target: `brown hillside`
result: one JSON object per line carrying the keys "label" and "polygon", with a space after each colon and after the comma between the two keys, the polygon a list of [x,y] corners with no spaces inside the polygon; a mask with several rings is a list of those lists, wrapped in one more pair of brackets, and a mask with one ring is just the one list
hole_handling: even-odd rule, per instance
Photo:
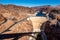
{"label": "brown hillside", "polygon": [[[28,21],[28,20],[25,19],[28,17],[28,14],[34,14],[36,11],[41,11],[42,10],[42,11],[45,11],[46,13],[49,13],[49,15],[53,15],[54,18],[52,20],[48,20],[48,21],[42,24],[42,26],[41,27],[44,26],[45,28],[44,30],[45,30],[45,32],[48,38],[48,40],[51,37],[51,40],[54,40],[53,37],[56,38],[58,40],[56,37],[58,37],[59,38],[60,37],[59,35],[60,35],[60,34],[58,34],[60,32],[59,28],[60,29],[60,7],[59,6],[53,7],[53,6],[50,6],[48,5],[48,6],[46,5],[46,6],[38,6],[38,7],[32,7],[32,8],[29,8],[30,7],[16,6],[16,5],[9,4],[9,5],[2,5],[2,4],[0,4],[0,32],[1,34],[21,33],[22,32],[23,33],[23,32],[32,32],[33,31],[33,26],[31,20]],[[28,40],[30,36],[27,35],[22,37],[22,38],[19,38],[19,40]],[[12,40],[13,38],[12,39],[4,39],[4,40]],[[57,27],[55,28],[55,27]],[[7,29],[9,29],[7,30]],[[59,25],[58,25],[59,24]],[[51,34],[50,34],[51,33]],[[50,35],[49,34],[50,34]],[[54,34],[54,35],[53,35]],[[51,36],[50,35],[51,35]],[[53,35],[53,36],[52,36]],[[52,37],[51,36],[52,36]],[[1,40],[1,39],[0,39]]]}

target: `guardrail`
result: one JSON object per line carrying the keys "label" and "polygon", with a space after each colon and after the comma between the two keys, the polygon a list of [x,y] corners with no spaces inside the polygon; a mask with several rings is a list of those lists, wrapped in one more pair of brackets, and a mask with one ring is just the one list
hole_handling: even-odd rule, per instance
{"label": "guardrail", "polygon": [[[5,34],[0,34],[0,39],[4,39],[15,38],[12,40],[17,40],[22,37],[28,35],[26,36],[30,36],[36,39],[37,40],[36,37],[35,37],[29,34],[33,34],[40,33],[40,35],[41,35],[43,40],[47,40],[47,38],[44,32],[27,32],[25,33],[17,33]],[[39,38],[39,40],[40,40],[40,39]]]}
{"label": "guardrail", "polygon": [[[14,38],[13,40],[18,40],[18,38],[20,38],[26,35],[33,37],[33,36],[29,34],[34,34],[39,33],[41,32],[28,32],[26,33],[18,33],[6,34],[1,34],[0,32],[0,39],[3,39]],[[25,18],[21,20],[20,20],[17,22],[13,24],[8,28],[4,31],[2,33],[8,30],[16,24],[25,20],[28,18],[29,18],[29,16]],[[46,39],[44,38],[43,40],[47,40],[47,37]],[[42,32],[43,38],[44,36]],[[35,38],[35,37],[34,36],[34,38]]]}
{"label": "guardrail", "polygon": [[14,38],[13,40],[16,39],[14,40],[19,40],[17,39],[27,35],[33,37],[33,36],[29,34],[35,34],[40,32],[27,32],[25,33],[17,33],[5,34],[0,34],[0,39],[3,39]]}

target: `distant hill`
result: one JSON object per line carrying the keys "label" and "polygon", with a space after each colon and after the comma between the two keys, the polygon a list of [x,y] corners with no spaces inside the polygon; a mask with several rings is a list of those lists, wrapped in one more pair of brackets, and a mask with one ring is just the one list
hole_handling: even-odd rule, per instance
{"label": "distant hill", "polygon": [[[60,32],[60,6],[50,6],[50,5],[44,5],[44,6],[36,6],[36,7],[31,7],[30,9],[29,7],[24,7],[24,6],[17,6],[12,4],[9,4],[9,5],[3,5],[3,4],[0,4],[0,33],[3,33],[3,34],[10,34],[11,33],[33,32],[33,25],[32,25],[32,21],[30,20],[25,19],[29,16],[27,14],[34,14],[36,11],[41,11],[41,10],[49,14],[50,16],[54,17],[54,19],[51,20],[49,20],[48,21],[42,24],[42,26],[41,27],[43,27],[47,30],[45,30],[46,34],[49,34],[47,35],[48,38],[53,38],[53,40],[55,40],[53,37],[49,37],[52,35],[55,37],[54,35],[56,35],[60,37],[59,35],[60,35],[59,31]],[[20,38],[19,36],[19,40],[29,40],[30,37],[30,35],[26,35]],[[59,35],[56,34],[56,33],[59,33]],[[6,40],[10,40],[10,39],[6,39]],[[9,30],[7,30],[8,28]],[[52,30],[49,30],[52,29]],[[13,38],[11,39],[12,40]],[[58,22],[58,24],[57,23]],[[54,26],[56,26],[54,27]],[[51,31],[53,31],[51,32]],[[50,34],[51,33],[51,35]],[[39,35],[41,35],[39,34]],[[53,35],[53,34],[55,34]],[[43,19],[42,19],[43,20]],[[58,24],[59,24],[59,25]],[[9,28],[10,28],[10,29]],[[59,30],[58,30],[59,29]],[[53,33],[54,32],[54,33]],[[53,34],[52,34],[53,33]],[[39,40],[40,40],[40,39]]]}
{"label": "distant hill", "polygon": [[12,12],[23,13],[24,10],[24,13],[33,13],[34,10],[28,7],[18,6],[10,4],[8,5],[4,5],[0,4],[0,10],[2,11],[0,11],[2,14],[4,10],[4,14],[6,12]]}
{"label": "distant hill", "polygon": [[26,15],[28,14],[34,14],[35,13],[34,9],[28,7],[20,6],[12,5],[14,4],[4,5],[0,4],[0,14],[1,14],[5,17],[9,19],[12,15],[13,16],[17,19],[23,18],[28,16]]}
{"label": "distant hill", "polygon": [[45,10],[47,7],[47,11],[51,9],[51,10],[54,9],[60,10],[60,5],[55,6],[47,5],[43,5],[45,6],[41,6],[31,7],[31,8],[36,10],[40,10],[44,8]]}

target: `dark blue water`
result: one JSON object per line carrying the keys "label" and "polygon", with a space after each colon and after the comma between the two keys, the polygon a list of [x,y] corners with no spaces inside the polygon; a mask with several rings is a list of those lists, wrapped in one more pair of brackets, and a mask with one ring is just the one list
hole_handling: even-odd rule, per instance
{"label": "dark blue water", "polygon": [[46,14],[43,14],[41,10],[40,12],[37,12],[39,13],[35,15],[38,16],[44,16],[45,18]]}

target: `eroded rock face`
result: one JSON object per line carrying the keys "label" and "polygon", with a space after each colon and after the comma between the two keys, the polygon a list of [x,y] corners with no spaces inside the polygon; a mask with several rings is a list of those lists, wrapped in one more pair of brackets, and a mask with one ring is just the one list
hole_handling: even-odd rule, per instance
{"label": "eroded rock face", "polygon": [[[33,9],[26,7],[19,6],[21,7],[13,5],[0,5],[1,10],[0,13],[1,14],[0,17],[0,23],[5,20],[3,19],[6,18],[7,20],[5,23],[0,25],[0,33],[3,34],[7,34],[16,33],[20,33],[23,32],[21,33],[28,32],[32,32],[33,30],[31,21],[26,20],[26,18],[29,16],[26,14],[31,14],[29,13],[33,14]],[[29,38],[29,36],[27,35],[25,37],[24,35],[21,39],[19,38],[17,39],[21,40],[25,40],[23,39],[28,40]],[[6,40],[12,40],[13,38],[9,39],[3,39]],[[1,15],[2,15],[2,16],[1,17]]]}
{"label": "eroded rock face", "polygon": [[[7,31],[2,34],[6,34],[17,33],[26,33],[34,31],[33,30],[32,24],[31,21],[24,20],[26,21],[20,22],[18,23],[13,26],[9,29],[11,31]],[[20,40],[29,40],[30,36],[28,34],[24,36],[23,34],[23,37],[17,39]],[[7,40],[12,40],[14,38],[10,39],[4,39]]]}
{"label": "eroded rock face", "polygon": [[[37,10],[32,8],[28,8],[29,7],[15,6],[15,5],[0,5],[0,23],[1,25],[0,25],[0,33],[2,33],[2,34],[21,33],[21,32],[23,33],[23,32],[32,32],[33,31],[33,26],[31,20],[28,21],[28,20],[25,19],[28,17],[28,14],[34,14],[37,11],[43,10],[44,12],[49,13],[50,16],[52,14],[54,16],[54,19],[50,20],[49,21],[42,24],[41,28],[43,25],[45,32],[49,40],[50,40],[51,37],[51,40],[55,40],[55,38],[59,38],[60,36],[59,36],[60,34],[58,34],[60,32],[60,21],[58,21],[58,20],[60,20],[60,12],[59,11],[60,11],[60,9],[56,7],[56,8],[55,7],[42,7],[43,9],[40,8],[37,8]],[[22,38],[20,38],[18,40],[29,40],[30,36],[27,35],[22,37]],[[12,40],[13,38],[10,39],[4,39],[4,40]],[[6,22],[4,22],[5,19],[4,18],[6,18]],[[9,30],[6,30],[6,29],[9,29]],[[58,23],[56,23],[57,21]],[[3,24],[1,24],[2,22]],[[10,29],[9,27],[11,27]],[[53,25],[53,24],[55,24]],[[11,25],[13,25],[11,26]],[[53,34],[55,34],[53,35]],[[53,37],[55,37],[53,38]],[[35,20],[35,19],[34,19]],[[58,19],[58,20],[57,20]],[[39,21],[39,20],[38,20]],[[42,20],[43,21],[43,20]],[[3,23],[4,22],[4,23]],[[55,23],[56,23],[56,24]],[[59,25],[58,25],[59,24]],[[5,30],[6,30],[6,31]]]}
{"label": "eroded rock face", "polygon": [[[48,39],[49,40],[59,40],[60,36],[60,24],[57,19],[57,23],[55,20],[56,24],[54,22],[50,22],[54,20],[52,20],[50,21],[48,21],[42,24],[42,28],[43,27]],[[53,24],[52,25],[52,23],[53,23]],[[51,25],[50,26],[50,24],[51,24]]]}
{"label": "eroded rock face", "polygon": [[[59,40],[60,36],[60,29],[59,31],[60,27],[60,21],[57,20],[60,20],[60,11],[59,13],[60,9],[59,7],[52,7],[48,8],[48,6],[46,10],[44,6],[41,10],[49,14],[50,18],[52,19],[42,24],[43,29],[44,29],[46,34],[48,38],[48,40]],[[40,10],[38,8],[37,6],[37,10]],[[41,7],[40,6],[40,8],[41,8]]]}
{"label": "eroded rock face", "polygon": [[5,21],[4,17],[0,14],[0,25],[3,24],[4,20]]}

